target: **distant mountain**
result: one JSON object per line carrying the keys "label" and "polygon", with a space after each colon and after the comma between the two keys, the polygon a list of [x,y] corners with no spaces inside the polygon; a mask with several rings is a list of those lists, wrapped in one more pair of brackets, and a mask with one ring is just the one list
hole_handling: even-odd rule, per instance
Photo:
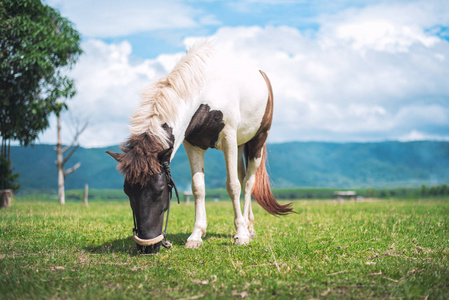
{"label": "distant mountain", "polygon": [[[274,144],[268,145],[269,172],[276,188],[289,187],[381,187],[430,185],[449,183],[449,142],[436,142],[424,141],[418,142],[341,143],[305,142],[297,142]],[[79,148],[68,162],[68,167],[81,161],[81,167],[66,178],[66,189],[82,189],[87,182],[92,189],[121,189],[123,184],[123,177],[115,170],[116,162],[104,150],[119,151],[118,146],[104,148]],[[24,189],[56,189],[57,182],[54,145],[36,145],[32,147],[11,147],[11,159],[16,172],[20,173],[20,183]],[[222,152],[212,149],[206,152],[205,160],[206,184],[207,188],[224,188],[226,179],[224,159]],[[188,189],[190,184],[190,167],[184,150],[181,146],[172,162],[171,167],[174,178],[180,189]]]}

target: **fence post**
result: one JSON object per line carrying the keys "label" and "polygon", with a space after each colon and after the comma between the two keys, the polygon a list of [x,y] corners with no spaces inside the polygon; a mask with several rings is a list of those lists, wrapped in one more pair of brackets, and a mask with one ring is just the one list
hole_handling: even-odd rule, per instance
{"label": "fence post", "polygon": [[4,189],[6,190],[0,190],[0,208],[7,208],[11,206],[11,197],[14,195],[13,190],[9,189]]}
{"label": "fence post", "polygon": [[86,206],[88,206],[88,188],[89,190],[88,184],[85,184],[84,195],[83,200],[84,198],[83,203]]}

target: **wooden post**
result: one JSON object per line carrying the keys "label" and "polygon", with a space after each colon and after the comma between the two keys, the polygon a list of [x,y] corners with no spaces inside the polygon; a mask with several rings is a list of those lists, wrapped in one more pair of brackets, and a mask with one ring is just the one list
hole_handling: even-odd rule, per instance
{"label": "wooden post", "polygon": [[58,175],[58,199],[60,204],[63,205],[65,204],[65,195],[64,182],[65,178],[64,174],[63,153],[61,138],[61,125],[60,114],[58,114],[57,117],[57,143],[56,148],[57,158],[56,162]]}
{"label": "wooden post", "polygon": [[14,194],[12,190],[11,189],[7,189],[5,190],[0,190],[0,209],[3,208],[7,208],[11,206],[11,198],[13,195]]}
{"label": "wooden post", "polygon": [[185,202],[186,204],[190,204],[190,196],[192,196],[192,192],[188,191],[186,191],[182,194],[184,194]]}
{"label": "wooden post", "polygon": [[88,191],[89,187],[87,183],[85,185],[84,194],[84,198],[83,202],[85,206],[88,206]]}

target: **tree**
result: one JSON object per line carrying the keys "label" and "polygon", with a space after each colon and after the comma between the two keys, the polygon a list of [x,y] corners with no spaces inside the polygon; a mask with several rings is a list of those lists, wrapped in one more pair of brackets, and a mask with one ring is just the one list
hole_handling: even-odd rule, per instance
{"label": "tree", "polygon": [[[70,158],[79,147],[78,140],[81,133],[85,130],[87,126],[87,121],[82,128],[76,125],[76,132],[71,144],[63,148],[61,137],[61,112],[57,110],[57,142],[55,150],[57,155],[57,159],[55,163],[57,167],[58,173],[58,198],[61,205],[65,205],[65,177],[73,172],[79,168],[81,164],[79,162],[69,169],[65,169],[65,165]],[[64,154],[70,149],[71,149],[65,157],[64,158]]]}
{"label": "tree", "polygon": [[[1,156],[9,162],[10,158],[10,141],[17,141],[23,146],[27,146],[33,143],[41,132],[48,128],[49,124],[48,118],[51,114],[67,108],[65,104],[58,104],[58,99],[65,99],[73,97],[75,93],[74,81],[66,75],[68,69],[72,67],[82,52],[80,45],[80,35],[73,27],[72,23],[60,15],[57,11],[38,0],[1,0],[0,5],[0,116]],[[2,169],[0,176],[4,179],[6,175]]]}

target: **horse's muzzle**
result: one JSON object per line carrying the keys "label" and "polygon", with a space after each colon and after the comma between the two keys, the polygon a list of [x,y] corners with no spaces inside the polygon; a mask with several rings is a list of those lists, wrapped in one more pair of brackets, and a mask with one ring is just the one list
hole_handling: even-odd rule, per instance
{"label": "horse's muzzle", "polygon": [[143,246],[136,243],[137,247],[138,254],[139,253],[143,255],[150,254],[155,254],[159,252],[160,250],[161,242],[159,242],[159,243],[148,246]]}
{"label": "horse's muzzle", "polygon": [[155,238],[149,239],[142,239],[137,236],[137,230],[133,230],[133,238],[136,243],[138,252],[142,254],[151,254],[156,253],[160,250],[160,246],[165,235],[161,234]]}

